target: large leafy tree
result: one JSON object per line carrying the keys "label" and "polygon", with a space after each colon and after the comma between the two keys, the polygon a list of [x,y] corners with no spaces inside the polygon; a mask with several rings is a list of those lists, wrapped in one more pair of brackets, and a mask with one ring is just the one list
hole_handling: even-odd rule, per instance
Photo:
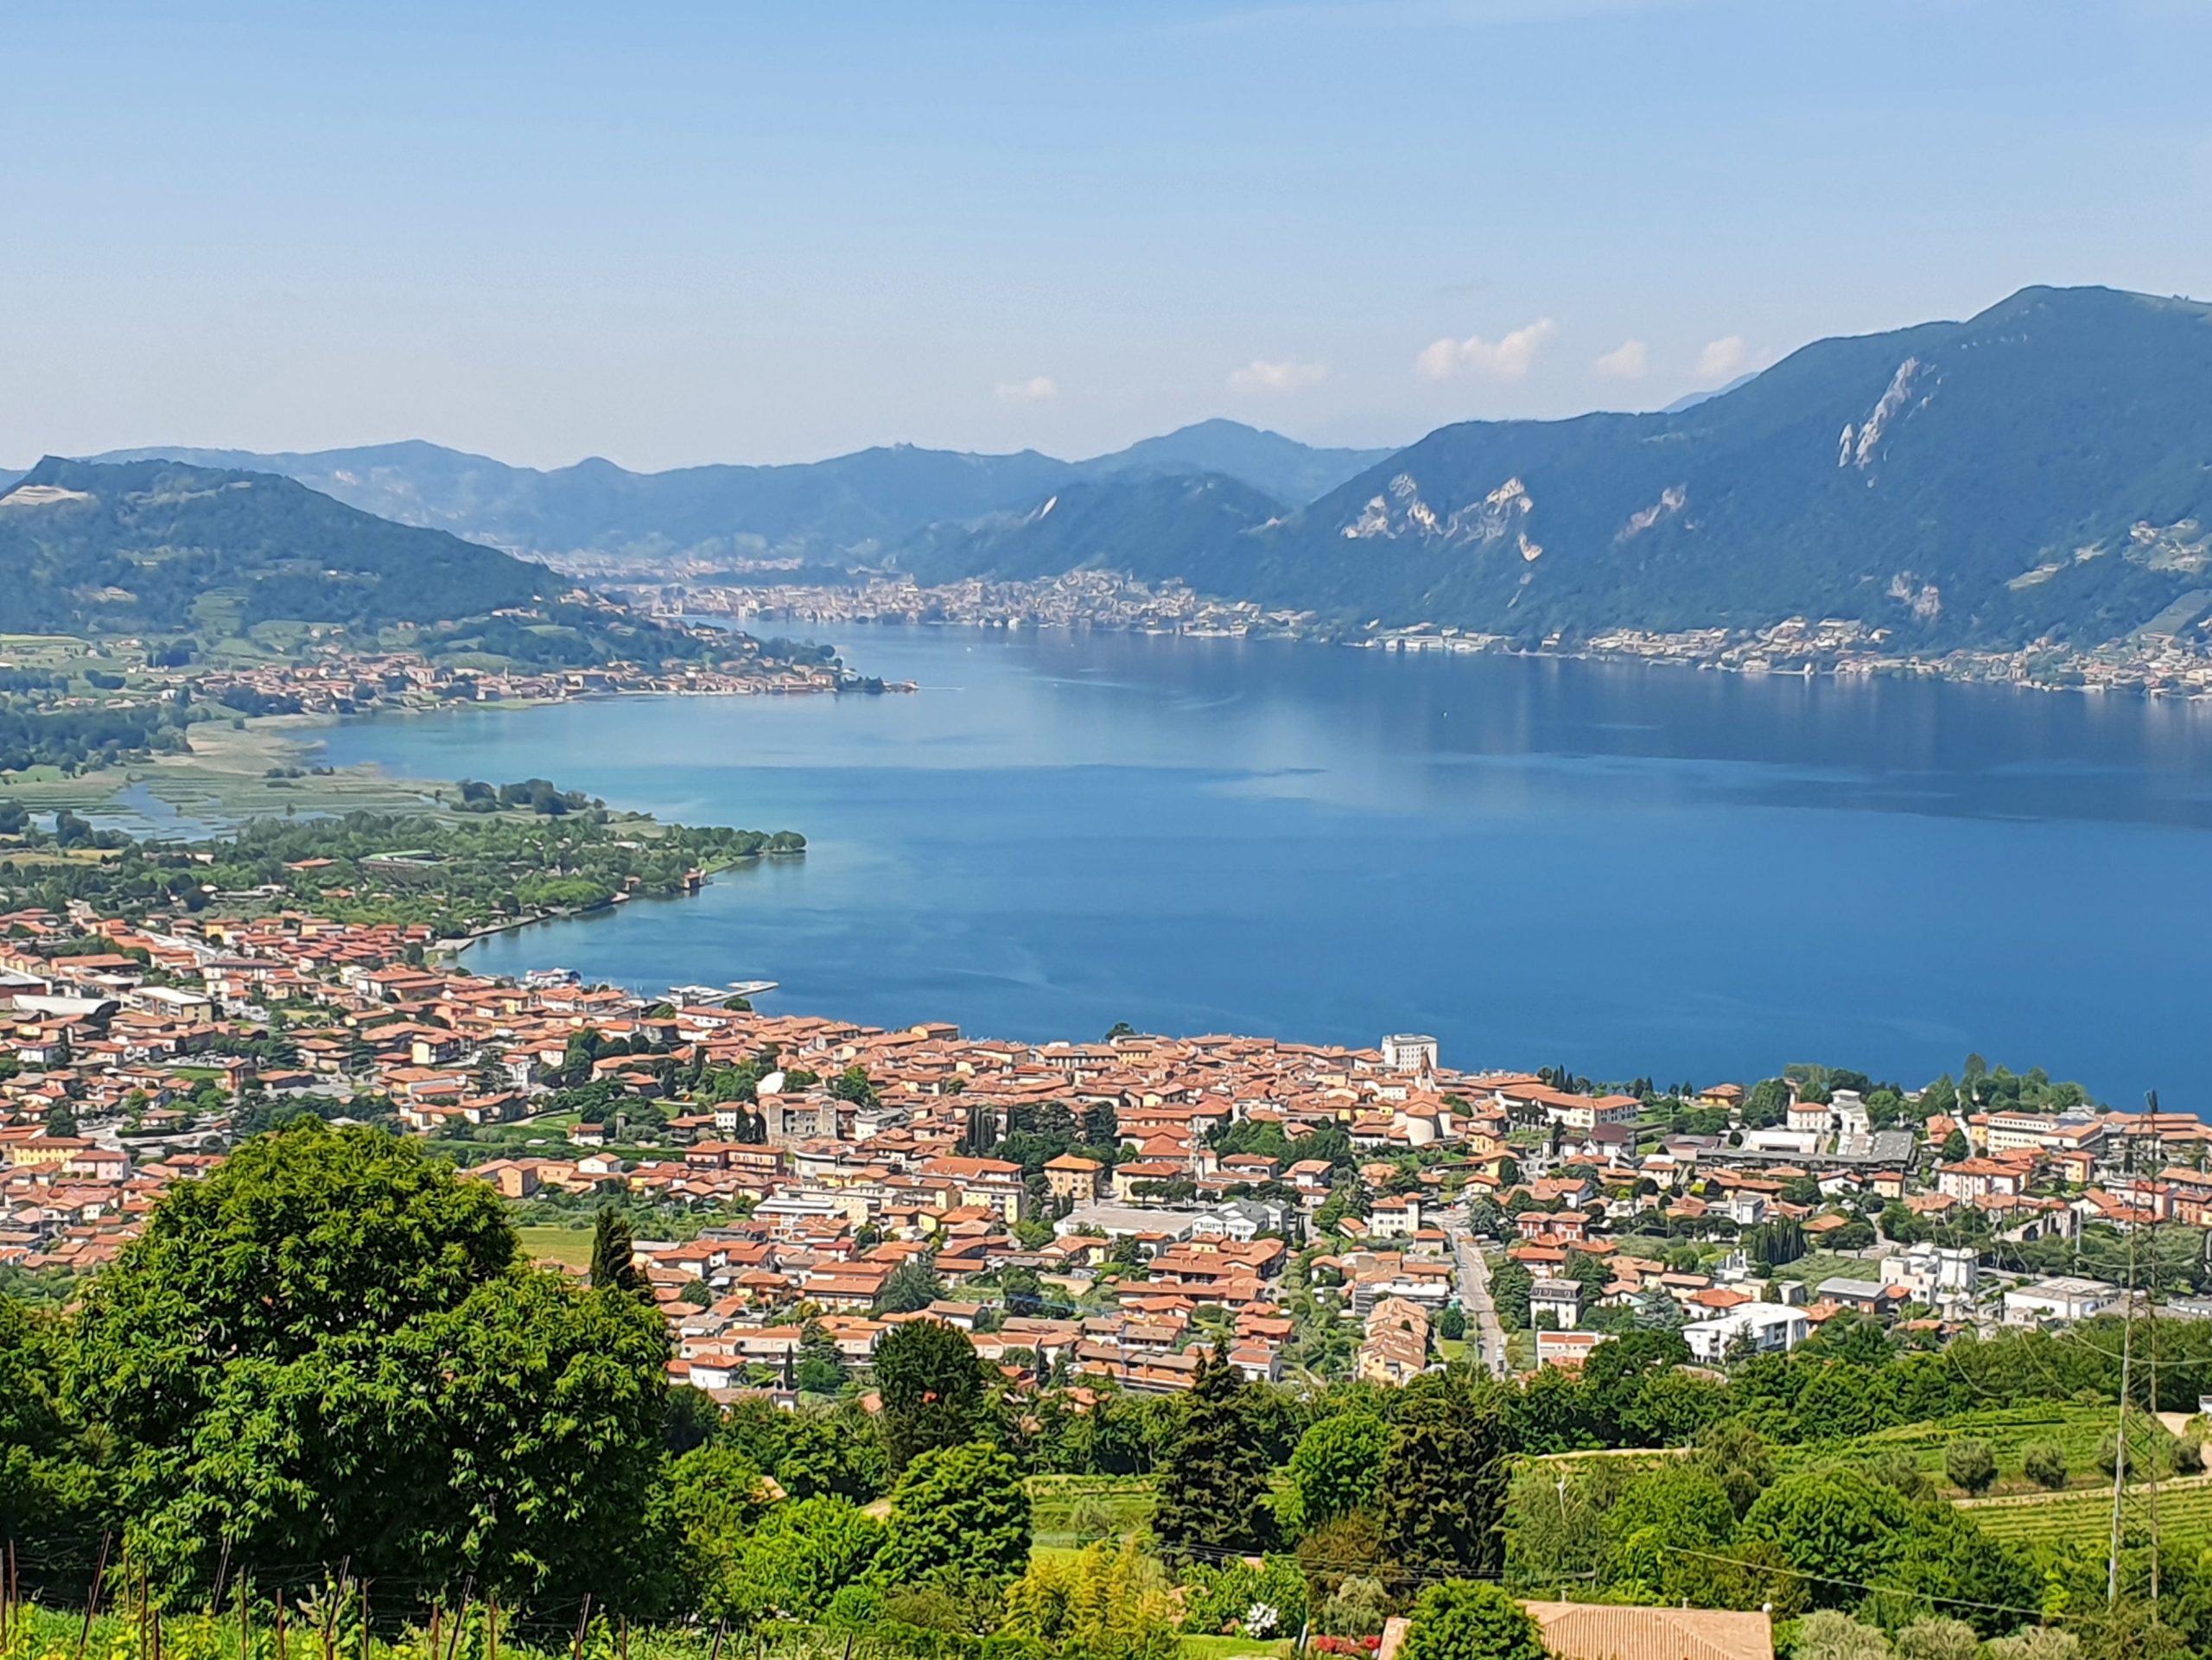
{"label": "large leafy tree", "polygon": [[1252,1421],[1249,1383],[1228,1358],[1224,1345],[1203,1352],[1186,1402],[1183,1421],[1162,1474],[1153,1525],[1169,1559],[1187,1558],[1200,1550],[1250,1553],[1264,1550],[1274,1542],[1275,1520],[1268,1498],[1268,1461]]}
{"label": "large leafy tree", "polygon": [[632,1295],[582,1291],[516,1262],[516,1241],[495,1193],[383,1130],[329,1128],[312,1116],[246,1143],[209,1179],[177,1186],[156,1207],[144,1232],[87,1294],[73,1362],[75,1396],[120,1441],[119,1504],[134,1551],[156,1572],[208,1574],[226,1550],[235,1566],[352,1560],[354,1573],[534,1591],[577,1579],[613,1598],[625,1547],[636,1539],[664,1411],[666,1340],[655,1311]]}
{"label": "large leafy tree", "polygon": [[555,1587],[617,1599],[639,1568],[639,1523],[652,1500],[662,1450],[667,1340],[660,1313],[630,1293],[584,1291],[550,1272],[513,1269],[481,1287],[454,1309],[414,1323],[391,1345],[391,1365],[416,1382],[410,1444],[424,1448],[444,1480],[432,1522],[422,1536],[427,1561],[450,1572],[456,1564],[479,1585],[532,1593]]}
{"label": "large leafy tree", "polygon": [[1416,1602],[1402,1651],[1402,1660],[1548,1660],[1539,1626],[1512,1597],[1496,1585],[1453,1580],[1427,1589]]}
{"label": "large leafy tree", "polygon": [[1739,1540],[1770,1542],[1781,1553],[1788,1566],[1808,1578],[1815,1601],[1824,1607],[1855,1606],[1863,1597],[1862,1586],[1890,1580],[1902,1555],[1913,1516],[1911,1504],[1892,1489],[1848,1469],[1823,1469],[1785,1476],[1769,1488],[1745,1515],[1738,1534]]}
{"label": "large leafy tree", "polygon": [[982,1416],[985,1378],[982,1363],[968,1337],[957,1328],[935,1320],[918,1320],[897,1325],[880,1340],[874,1360],[875,1381],[882,1405],[880,1425],[886,1452],[893,1468],[901,1469],[918,1454],[936,1448],[957,1446],[974,1439]]}
{"label": "large leafy tree", "polygon": [[1031,1504],[1019,1467],[1009,1455],[982,1441],[923,1452],[906,1467],[893,1491],[887,1543],[875,1562],[876,1575],[886,1584],[915,1583],[930,1578],[995,1579],[1018,1574],[1028,1561],[1032,1538]]}
{"label": "large leafy tree", "polygon": [[1289,1461],[1290,1475],[1298,1497],[1301,1521],[1310,1528],[1366,1505],[1373,1497],[1381,1462],[1393,1436],[1390,1426],[1373,1412],[1351,1411],[1320,1419],[1301,1435]]}
{"label": "large leafy tree", "polygon": [[0,1294],[0,1539],[39,1539],[49,1555],[87,1543],[99,1529],[99,1473],[80,1451],[77,1428],[66,1408],[67,1390],[62,1371],[62,1328],[58,1315]]}
{"label": "large leafy tree", "polygon": [[839,1590],[859,1580],[871,1569],[888,1536],[885,1527],[847,1499],[822,1496],[774,1505],[759,1528],[739,1542],[728,1577],[713,1586],[705,1602],[708,1613],[741,1623],[772,1616],[805,1619],[820,1619]]}
{"label": "large leafy tree", "polygon": [[1456,1371],[1419,1377],[1405,1390],[1395,1437],[1383,1460],[1377,1483],[1376,1505],[1386,1550],[1409,1574],[1427,1578],[1496,1574],[1503,1561],[1502,1522],[1507,1487],[1508,1428],[1493,1393]]}

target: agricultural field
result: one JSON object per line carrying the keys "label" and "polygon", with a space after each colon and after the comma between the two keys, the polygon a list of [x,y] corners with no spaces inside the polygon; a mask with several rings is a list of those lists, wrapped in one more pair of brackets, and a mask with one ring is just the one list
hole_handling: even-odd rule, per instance
{"label": "agricultural field", "polygon": [[[1975,1439],[1989,1444],[1999,1472],[1992,1494],[2037,1494],[2043,1491],[2022,1470],[2027,1449],[2039,1444],[2056,1445],[2063,1452],[2069,1488],[2108,1486],[2110,1476],[2098,1466],[2101,1450],[2115,1427],[2112,1407],[2044,1402],[2014,1408],[1999,1408],[1899,1427],[1845,1441],[1798,1445],[1777,1449],[1777,1462],[1782,1470],[1834,1464],[1862,1466],[1885,1455],[1905,1453],[1947,1496],[1960,1496],[1944,1476],[1945,1452],[1955,1442]],[[2172,1440],[2164,1427],[2139,1415],[2130,1422],[2131,1457]]]}
{"label": "agricultural field", "polygon": [[[2101,1552],[2110,1541],[2111,1497],[2108,1486],[2101,1491],[2085,1489],[2052,1494],[1970,1501],[1961,1505],[1986,1534],[2037,1551],[2059,1552],[2071,1546]],[[2212,1479],[2200,1476],[2163,1484],[2158,1493],[2158,1515],[2162,1546],[2168,1552],[2192,1553],[2212,1547]],[[2130,1542],[2147,1539],[2151,1517],[2148,1490],[2131,1488],[2124,1502],[2123,1529]]]}
{"label": "agricultural field", "polygon": [[1155,1504],[1154,1478],[1143,1476],[1128,1477],[1038,1475],[1027,1479],[1035,1539],[1039,1547],[1076,1547],[1105,1535],[1120,1536],[1140,1531],[1148,1524]]}

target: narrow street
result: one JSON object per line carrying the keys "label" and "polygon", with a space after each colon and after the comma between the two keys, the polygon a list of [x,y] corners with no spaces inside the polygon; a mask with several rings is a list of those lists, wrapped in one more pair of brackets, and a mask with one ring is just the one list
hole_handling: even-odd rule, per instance
{"label": "narrow street", "polygon": [[1481,1364],[1495,1375],[1503,1377],[1507,1371],[1504,1337],[1491,1294],[1489,1274],[1474,1236],[1466,1230],[1464,1211],[1454,1210],[1448,1220],[1458,1264],[1458,1285],[1460,1304],[1470,1319],[1469,1339]]}

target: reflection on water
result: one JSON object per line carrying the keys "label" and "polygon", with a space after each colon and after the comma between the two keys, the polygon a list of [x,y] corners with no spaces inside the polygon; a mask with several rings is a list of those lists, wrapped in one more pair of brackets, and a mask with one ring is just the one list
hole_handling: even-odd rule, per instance
{"label": "reflection on water", "polygon": [[982,1033],[1089,1038],[1120,1018],[1166,1030],[1243,1029],[1367,1042],[1389,1028],[1434,1029],[1459,1064],[1569,1064],[1592,1074],[1713,1079],[1817,1059],[1921,1081],[1975,1048],[2021,1066],[2041,1063],[2118,1099],[2154,1084],[2181,1095],[2203,1070],[2194,944],[2212,919],[2205,875],[2212,820],[2212,707],[1896,682],[1830,682],[1492,658],[1405,658],[1274,643],[848,627],[836,635],[850,662],[925,687],[916,696],[625,700],[367,722],[331,734],[328,758],[444,778],[544,776],[670,817],[805,831],[810,858],[719,881],[702,898],[489,941],[471,957],[496,970],[557,961],[639,986],[762,976],[783,982],[780,1005],[887,1023],[944,1017]]}

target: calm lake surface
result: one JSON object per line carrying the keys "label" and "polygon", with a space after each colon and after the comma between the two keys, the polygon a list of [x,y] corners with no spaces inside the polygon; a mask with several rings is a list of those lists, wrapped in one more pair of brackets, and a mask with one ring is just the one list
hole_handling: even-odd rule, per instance
{"label": "calm lake surface", "polygon": [[1167,1033],[1236,1031],[1364,1044],[1394,1030],[1433,1031],[1453,1065],[1568,1065],[1598,1078],[1751,1078],[1798,1059],[1855,1066],[1916,1085],[1976,1050],[2020,1070],[2039,1064],[2122,1105],[2158,1086],[2169,1107],[2196,1108],[2209,1065],[2203,955],[2212,913],[2212,708],[1906,683],[1830,683],[1499,658],[1408,658],[1287,643],[847,626],[828,632],[855,668],[922,684],[913,696],[617,700],[363,722],[329,733],[327,759],[442,779],[543,777],[674,819],[804,831],[809,856],[722,875],[699,899],[650,902],[490,940],[468,955],[486,972],[556,964],[646,989],[760,976],[782,983],[766,1007],[891,1024],[950,1018],[975,1034],[1094,1040],[1117,1019]]}

